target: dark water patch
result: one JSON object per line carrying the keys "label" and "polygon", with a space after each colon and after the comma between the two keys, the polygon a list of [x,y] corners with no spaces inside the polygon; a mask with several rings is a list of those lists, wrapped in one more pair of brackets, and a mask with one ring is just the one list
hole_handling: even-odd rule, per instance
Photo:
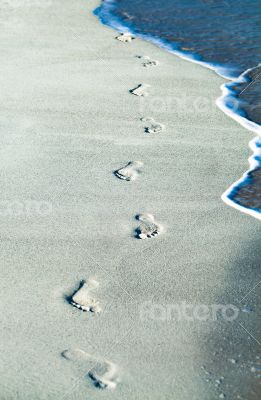
{"label": "dark water patch", "polygon": [[[99,8],[94,12],[103,23],[123,32],[130,32],[163,47],[172,52],[195,62],[199,62],[215,71],[231,81],[222,87],[223,95],[217,102],[218,106],[227,114],[245,127],[261,136],[261,67],[260,63],[261,59],[261,2],[256,0],[200,0],[160,0],[104,0]],[[250,142],[250,146],[254,154],[249,160],[250,168],[239,181],[234,184],[222,195],[222,199],[232,206],[261,219],[259,172],[261,167],[260,138]]]}

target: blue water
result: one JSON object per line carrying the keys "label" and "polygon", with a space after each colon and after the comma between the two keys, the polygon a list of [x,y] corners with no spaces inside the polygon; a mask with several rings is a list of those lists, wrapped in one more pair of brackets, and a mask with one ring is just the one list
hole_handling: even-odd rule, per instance
{"label": "blue water", "polygon": [[[99,8],[95,12],[102,22],[120,31],[128,31],[195,62],[200,62],[231,81],[222,87],[222,96],[217,102],[218,106],[225,112],[244,126],[261,136],[261,65],[259,65],[261,61],[261,2],[256,0],[146,0],[104,0]],[[241,179],[230,187],[222,197],[227,203],[241,210],[261,219],[261,182],[259,170],[261,168],[260,139],[259,137],[250,144],[254,154],[249,160],[250,168]]]}

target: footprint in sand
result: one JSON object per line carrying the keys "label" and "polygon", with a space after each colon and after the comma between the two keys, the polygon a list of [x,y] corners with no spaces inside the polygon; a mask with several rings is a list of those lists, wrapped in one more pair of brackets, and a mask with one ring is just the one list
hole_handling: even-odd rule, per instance
{"label": "footprint in sand", "polygon": [[119,369],[117,365],[107,360],[102,360],[87,353],[82,350],[78,349],[72,350],[65,350],[62,354],[63,357],[68,360],[74,362],[75,365],[81,368],[85,368],[85,372],[94,385],[96,387],[100,389],[115,389],[119,380]]}
{"label": "footprint in sand", "polygon": [[120,41],[122,41],[120,42],[128,43],[135,39],[135,37],[128,33],[123,33],[115,38]]}
{"label": "footprint in sand", "polygon": [[142,65],[145,67],[152,67],[157,66],[159,65],[159,61],[155,60],[151,60],[149,56],[137,56],[138,58],[142,60]]}
{"label": "footprint in sand", "polygon": [[78,289],[73,295],[70,300],[70,303],[75,307],[82,310],[83,311],[89,311],[94,313],[98,313],[102,310],[101,309],[99,302],[91,295],[93,290],[97,289],[99,285],[99,283],[92,279],[86,283],[85,281],[81,281],[80,285]]}
{"label": "footprint in sand", "polygon": [[134,235],[138,238],[143,239],[151,238],[154,237],[158,235],[163,232],[163,227],[155,221],[154,215],[150,214],[141,214],[136,216],[137,220],[141,221],[141,225],[135,230],[136,235]]}
{"label": "footprint in sand", "polygon": [[149,95],[148,94],[146,90],[151,86],[147,84],[139,84],[138,86],[133,89],[129,90],[130,93],[137,96],[141,97],[145,97]]}
{"label": "footprint in sand", "polygon": [[93,382],[94,385],[99,388],[104,389],[108,388],[109,389],[115,389],[119,381],[118,372],[118,367],[113,363],[109,361],[106,361],[102,363],[101,362],[97,363],[89,372],[89,376]]}
{"label": "footprint in sand", "polygon": [[164,129],[165,131],[165,126],[162,124],[155,121],[154,119],[150,118],[141,118],[141,121],[145,122],[149,122],[150,123],[149,126],[145,126],[144,129],[145,133],[157,133],[155,134],[162,132]]}
{"label": "footprint in sand", "polygon": [[118,170],[114,171],[115,176],[116,176],[120,179],[128,181],[131,181],[136,179],[138,175],[141,171],[140,169],[143,165],[143,163],[139,161],[133,161],[131,162],[130,162],[124,167]]}

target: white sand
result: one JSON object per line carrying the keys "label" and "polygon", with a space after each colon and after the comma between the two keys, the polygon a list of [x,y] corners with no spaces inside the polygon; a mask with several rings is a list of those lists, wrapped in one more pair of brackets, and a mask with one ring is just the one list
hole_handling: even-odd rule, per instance
{"label": "white sand", "polygon": [[[250,371],[257,363],[258,335],[256,298],[258,289],[260,260],[260,222],[225,205],[219,197],[247,168],[248,144],[251,134],[221,112],[215,105],[223,80],[213,72],[169,54],[151,44],[136,40],[125,44],[115,39],[115,31],[101,25],[91,12],[98,4],[96,0],[7,0],[1,3],[0,145],[1,194],[1,327],[0,400],[64,399],[171,400],[215,400],[223,392],[228,399],[258,399],[257,373]],[[217,303],[251,307],[253,312],[243,313],[232,323],[224,321],[195,321],[161,320],[160,307],[156,313],[157,320],[140,318],[140,307],[150,300],[160,305],[186,303],[211,305]],[[77,348],[117,364],[122,372],[121,382],[114,391],[102,391],[94,387],[87,375],[88,366],[75,366],[60,355],[64,350]],[[78,287],[80,280],[90,278],[98,280],[97,299],[104,310],[98,315],[84,313],[71,306],[66,300]],[[166,230],[155,239],[139,240],[132,236],[139,223],[134,216],[145,212],[152,213]],[[112,172],[135,160],[143,161],[144,166],[137,180],[129,183],[116,178]],[[144,134],[142,117],[150,117],[167,127],[159,134]],[[142,99],[128,92],[140,83],[147,83],[149,96]],[[152,68],[144,68],[137,55],[146,55],[161,64]],[[219,388],[214,384],[222,375],[224,379]],[[204,373],[203,364],[211,374]]]}

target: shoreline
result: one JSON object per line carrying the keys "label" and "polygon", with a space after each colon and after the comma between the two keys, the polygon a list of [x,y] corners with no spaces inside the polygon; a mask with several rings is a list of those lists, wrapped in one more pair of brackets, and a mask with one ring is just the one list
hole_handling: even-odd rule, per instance
{"label": "shoreline", "polygon": [[[220,200],[220,193],[241,171],[248,154],[245,130],[216,107],[215,102],[223,80],[212,71],[180,59],[150,43],[137,39],[128,44],[115,40],[117,33],[100,23],[93,13],[97,0],[52,0],[48,3],[11,0],[0,7],[4,16],[1,45],[1,138],[0,179],[2,188],[1,217],[1,324],[0,399],[45,400],[90,399],[123,400],[200,400],[219,399],[223,392],[227,399],[239,396],[252,400],[259,399],[257,379],[258,369],[258,283],[260,279],[260,223],[227,206]],[[95,373],[90,374],[94,362],[111,365],[121,377],[114,390],[101,390],[95,386]],[[223,317],[200,319],[199,306],[211,311],[216,305],[237,307],[238,315],[232,322]],[[144,214],[152,225],[156,224],[161,234],[145,240],[137,239],[137,230],[142,221]],[[91,307],[81,303],[80,287],[88,291],[89,285],[93,290]],[[189,319],[177,318],[170,310],[184,305],[189,307]],[[128,162],[135,169],[133,182],[119,178]],[[146,83],[147,97],[132,95],[133,88]],[[144,68],[145,56],[159,64]],[[201,97],[209,99],[205,107],[201,108]]]}
{"label": "shoreline", "polygon": [[[225,192],[221,195],[221,199],[228,205],[261,221],[261,209],[256,210],[239,204],[230,197],[249,181],[249,174],[258,168],[261,168],[261,153],[260,149],[261,143],[261,126],[253,121],[249,120],[242,114],[242,110],[240,104],[237,100],[237,93],[233,88],[239,84],[248,83],[248,74],[258,66],[248,69],[238,76],[231,74],[229,69],[222,65],[210,63],[206,61],[200,60],[197,54],[183,51],[179,49],[173,49],[173,45],[161,39],[148,34],[143,34],[137,33],[131,24],[123,24],[120,18],[114,16],[112,12],[115,7],[114,0],[104,0],[93,12],[99,19],[102,24],[106,25],[119,32],[126,32],[151,43],[187,61],[197,64],[214,71],[218,75],[230,81],[221,85],[220,89],[222,93],[216,100],[216,105],[229,117],[233,119],[248,130],[258,135],[251,139],[248,145],[253,152],[252,156],[248,157],[249,168],[237,181],[231,184]],[[231,110],[231,101],[234,111]]]}

